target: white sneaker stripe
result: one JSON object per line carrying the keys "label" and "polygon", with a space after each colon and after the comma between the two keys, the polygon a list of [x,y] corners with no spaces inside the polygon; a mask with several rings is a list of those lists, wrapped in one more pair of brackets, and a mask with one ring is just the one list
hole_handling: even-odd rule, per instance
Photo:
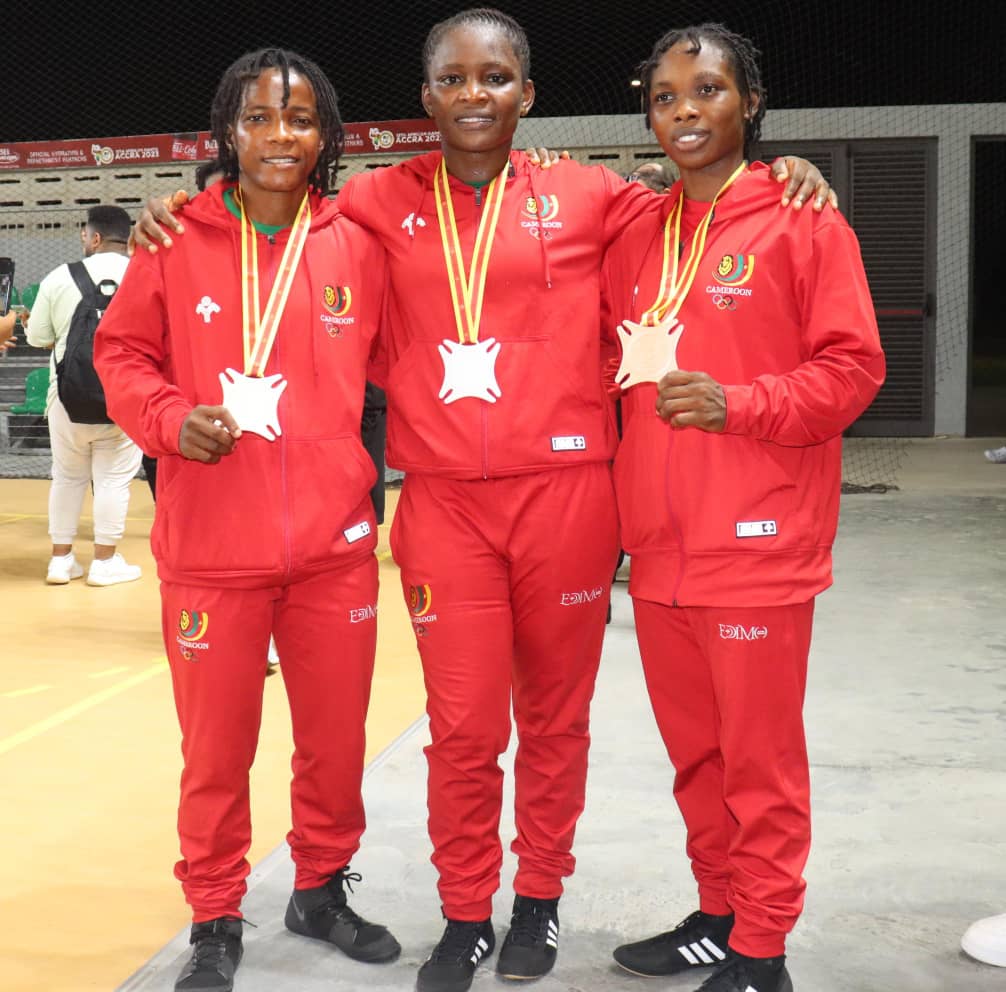
{"label": "white sneaker stripe", "polygon": [[718,946],[707,937],[704,937],[701,942],[711,953],[721,960],[724,960],[726,956],[725,952],[721,950]]}
{"label": "white sneaker stripe", "polygon": [[691,966],[699,966],[701,963],[685,944],[678,947],[678,951]]}
{"label": "white sneaker stripe", "polygon": [[693,953],[705,964],[712,964],[714,960],[705,950],[699,942],[695,942],[689,946]]}

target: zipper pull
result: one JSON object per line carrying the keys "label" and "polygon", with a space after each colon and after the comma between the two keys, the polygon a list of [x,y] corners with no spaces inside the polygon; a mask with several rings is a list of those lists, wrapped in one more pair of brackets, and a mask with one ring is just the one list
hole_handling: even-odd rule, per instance
{"label": "zipper pull", "polygon": [[482,187],[475,187],[475,207],[481,207],[482,193]]}

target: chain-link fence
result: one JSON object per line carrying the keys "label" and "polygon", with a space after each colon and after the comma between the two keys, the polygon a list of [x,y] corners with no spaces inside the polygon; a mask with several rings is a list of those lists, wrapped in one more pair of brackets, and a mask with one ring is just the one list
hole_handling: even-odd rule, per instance
{"label": "chain-link fence", "polygon": [[[519,128],[517,145],[568,149],[575,158],[626,174],[642,161],[663,157],[642,123],[633,77],[657,37],[668,27],[718,19],[758,44],[769,109],[763,128],[763,158],[787,151],[810,158],[828,175],[861,242],[889,364],[888,380],[877,401],[847,434],[845,473],[847,490],[895,486],[908,437],[938,434],[1006,434],[1006,331],[993,299],[1000,232],[1006,224],[1006,104],[992,42],[1003,35],[999,4],[967,4],[924,15],[909,3],[813,5],[767,0],[760,4],[643,3],[595,6],[556,0],[552,3],[502,3],[529,31],[536,106]],[[0,146],[0,255],[15,259],[16,301],[30,307],[39,281],[52,268],[80,255],[78,229],[90,204],[117,203],[135,217],[148,196],[194,186],[195,163],[207,155],[208,106],[222,70],[242,52],[271,43],[292,48],[317,61],[333,78],[349,133],[337,185],[357,171],[382,166],[437,145],[437,136],[419,105],[421,43],[430,25],[461,8],[431,1],[423,5],[303,3],[280,16],[270,6],[226,4],[174,8],[170,18],[153,5],[123,13],[44,4],[12,26],[8,47],[19,52],[22,39],[35,56],[32,73],[8,74]],[[48,354],[21,343],[0,360],[0,477],[48,476],[48,431],[29,377],[48,364]]]}

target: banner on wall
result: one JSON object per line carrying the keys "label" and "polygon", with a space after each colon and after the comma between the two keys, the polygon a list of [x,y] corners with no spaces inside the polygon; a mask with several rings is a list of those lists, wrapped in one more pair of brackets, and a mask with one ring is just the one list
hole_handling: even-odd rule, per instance
{"label": "banner on wall", "polygon": [[[86,168],[205,161],[216,156],[216,144],[207,131],[170,134],[0,144],[0,170],[27,169]],[[433,150],[440,147],[440,134],[426,119],[345,124],[345,155],[404,154]]]}

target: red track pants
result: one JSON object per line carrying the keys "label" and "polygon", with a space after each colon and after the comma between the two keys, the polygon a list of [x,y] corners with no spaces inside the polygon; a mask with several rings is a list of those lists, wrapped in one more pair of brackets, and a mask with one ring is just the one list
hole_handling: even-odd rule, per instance
{"label": "red track pants", "polygon": [[805,886],[802,874],[809,852],[811,831],[809,773],[802,716],[814,602],[778,607],[672,607],[636,598],[634,605],[636,628],[649,693],[657,723],[676,773],[674,792],[687,829],[687,850],[698,885],[701,910],[716,914],[736,913],[730,944],[738,952],[759,958],[784,954],[785,938],[802,911]]}
{"label": "red track pants", "polygon": [[372,555],[360,562],[276,588],[230,589],[162,583],[162,622],[182,737],[183,767],[178,823],[182,859],[174,868],[196,923],[222,916],[239,917],[249,866],[245,856],[250,845],[249,772],[257,748],[270,631],[274,634],[291,711],[294,745],[291,797],[293,827],[287,838],[296,867],[295,888],[318,887],[356,853],[365,824],[361,792],[365,745],[365,728],[376,645],[377,563]]}
{"label": "red track pants", "polygon": [[589,709],[599,662],[618,540],[616,512],[609,465],[596,463],[516,477],[466,482],[407,474],[390,536],[424,667],[432,743],[427,747],[429,828],[444,914],[451,919],[480,920],[491,916],[493,895],[499,886],[502,851],[499,833],[503,775],[497,760],[509,743],[511,700],[519,737],[514,772],[516,836],[511,849],[519,857],[514,889],[526,897],[553,898],[562,894],[562,877],[572,874],[575,861],[571,852],[576,823],[583,809],[589,740]]}

